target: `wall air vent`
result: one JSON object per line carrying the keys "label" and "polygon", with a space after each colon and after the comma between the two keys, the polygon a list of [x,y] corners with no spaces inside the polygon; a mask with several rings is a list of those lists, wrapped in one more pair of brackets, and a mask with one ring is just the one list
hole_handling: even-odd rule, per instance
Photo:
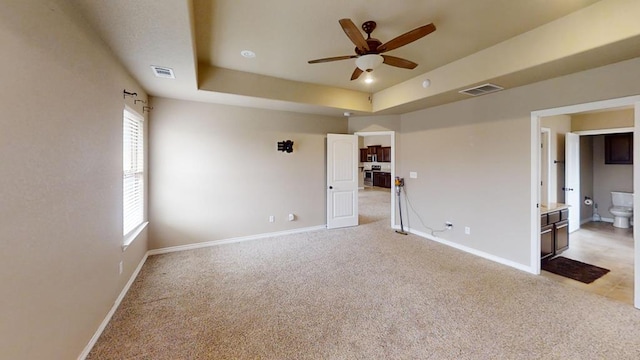
{"label": "wall air vent", "polygon": [[477,86],[467,89],[459,91],[459,93],[466,94],[472,96],[478,96],[503,90],[505,88],[492,84],[488,83],[481,85]]}
{"label": "wall air vent", "polygon": [[155,76],[157,77],[164,78],[168,78],[175,79],[175,76],[172,68],[150,65],[153,70]]}

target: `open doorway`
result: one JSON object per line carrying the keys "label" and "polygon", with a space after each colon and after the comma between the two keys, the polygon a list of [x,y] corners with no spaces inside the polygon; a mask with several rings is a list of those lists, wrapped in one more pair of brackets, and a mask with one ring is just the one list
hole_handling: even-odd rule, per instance
{"label": "open doorway", "polygon": [[[575,198],[579,199],[577,204],[572,204],[573,214],[578,216],[577,221],[573,221],[577,228],[584,224],[584,229],[571,233],[570,237],[576,242],[572,248],[570,239],[569,247],[563,254],[585,260],[607,261],[606,257],[615,251],[620,252],[621,256],[613,262],[628,261],[627,274],[622,274],[627,282],[631,281],[629,288],[632,294],[630,297],[635,307],[640,308],[640,267],[634,263],[634,258],[639,259],[640,247],[635,227],[625,230],[615,229],[596,215],[593,207],[584,209],[595,197],[594,187],[592,183],[587,183]],[[543,137],[540,129],[549,125],[547,117],[569,117],[569,129],[565,132],[571,132],[571,117],[575,117],[588,113],[625,109],[632,114],[632,123],[629,130],[634,131],[633,140],[638,145],[638,129],[640,125],[640,97],[631,97],[532,112],[532,159],[536,158],[532,164],[532,200],[535,209],[543,202],[541,185],[542,169],[542,153],[538,145]],[[564,173],[573,160],[559,156],[553,163],[557,164],[555,171],[551,168],[552,179],[557,179],[557,185],[549,187],[551,193],[556,192],[555,200],[559,202],[576,202],[565,196],[567,185]],[[532,239],[532,266],[536,273],[540,273],[540,234],[541,224],[540,211],[535,211],[532,217],[533,228]],[[640,166],[633,164],[631,168],[631,190],[634,201],[640,188]],[[590,131],[617,133],[621,132],[620,128],[604,130],[595,128],[580,134],[585,143],[597,141],[599,149],[602,139],[588,138],[588,136],[601,136]],[[609,208],[605,195],[598,194],[599,203],[599,216]],[[557,152],[552,151],[552,157],[563,153],[564,139],[559,135]],[[592,145],[586,153],[599,154],[601,150],[595,150]],[[622,244],[626,241],[627,248],[612,246],[617,241]],[[597,287],[586,288],[590,286],[575,282],[577,286],[589,290]],[[609,276],[608,280],[599,282],[616,282],[615,276]],[[638,146],[633,149],[633,155],[638,159]],[[606,290],[602,287],[595,292],[604,295]],[[582,163],[585,156],[578,155],[577,159]],[[598,224],[592,224],[594,219],[599,219]],[[554,142],[553,129],[550,142]],[[599,193],[606,193],[606,190],[598,189]],[[597,241],[598,236],[602,237],[604,241]],[[634,220],[638,214],[635,210],[633,216]],[[571,280],[562,282],[571,284]],[[613,126],[609,123],[604,128]],[[549,196],[552,202],[555,197]],[[623,254],[628,256],[625,261]],[[613,242],[607,242],[613,237]],[[617,269],[618,274],[623,270]]]}
{"label": "open doorway", "polygon": [[[359,175],[359,196],[363,198],[359,206],[361,209],[368,204],[371,199],[380,198],[380,192],[389,195],[381,195],[388,198],[390,204],[389,211],[391,227],[395,228],[395,198],[393,195],[393,179],[395,179],[395,132],[391,131],[378,131],[374,132],[357,132],[359,146],[360,150]],[[369,220],[362,218],[360,222],[365,223]],[[369,196],[374,191],[377,195]]]}
{"label": "open doorway", "polygon": [[[612,206],[612,192],[623,192],[629,196],[633,193],[633,164],[611,164],[606,161],[607,153],[605,143],[619,134],[633,135],[633,108],[628,108],[575,114],[571,115],[571,133],[556,133],[558,137],[565,136],[565,159],[557,164],[560,174],[564,168],[565,203],[569,205],[571,227],[568,232],[569,241],[567,249],[557,256],[610,270],[606,275],[590,283],[573,281],[552,272],[544,271],[547,259],[542,260],[543,271],[541,272],[545,277],[628,304],[633,304],[633,269],[634,265],[632,228],[613,224],[614,220],[609,210]],[[616,125],[616,121],[605,121],[615,119],[625,119],[631,127],[619,128],[604,128],[607,126]],[[600,123],[599,129],[577,130],[591,127],[595,123]],[[549,119],[544,118],[540,121],[546,125]],[[570,150],[573,145],[576,149]]]}

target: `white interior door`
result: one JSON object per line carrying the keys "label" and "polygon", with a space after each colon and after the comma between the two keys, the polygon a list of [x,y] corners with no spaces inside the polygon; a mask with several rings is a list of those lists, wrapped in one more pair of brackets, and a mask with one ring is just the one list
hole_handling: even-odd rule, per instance
{"label": "white interior door", "polygon": [[565,192],[565,201],[570,206],[569,211],[569,232],[574,232],[580,228],[580,165],[579,148],[580,136],[573,133],[565,133],[565,184],[564,188]]}
{"label": "white interior door", "polygon": [[540,196],[540,201],[541,205],[548,206],[549,202],[549,198],[550,192],[549,193],[550,179],[550,148],[549,143],[550,133],[550,129],[546,128],[541,128],[541,137],[540,174],[540,183],[541,187]]}
{"label": "white interior door", "polygon": [[354,135],[332,134],[327,134],[327,228],[331,229],[358,225],[358,158],[359,154],[358,145],[358,136]]}

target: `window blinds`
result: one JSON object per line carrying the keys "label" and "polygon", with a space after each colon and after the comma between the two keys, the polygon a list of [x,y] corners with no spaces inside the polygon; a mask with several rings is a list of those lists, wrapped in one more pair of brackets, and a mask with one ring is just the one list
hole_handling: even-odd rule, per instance
{"label": "window blinds", "polygon": [[143,121],[141,117],[124,109],[123,132],[123,235],[127,234],[133,230],[144,221],[144,142]]}

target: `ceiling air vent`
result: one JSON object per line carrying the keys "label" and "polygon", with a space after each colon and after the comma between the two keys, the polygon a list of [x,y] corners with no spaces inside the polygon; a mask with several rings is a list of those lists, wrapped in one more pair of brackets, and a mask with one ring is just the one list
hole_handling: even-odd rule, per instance
{"label": "ceiling air vent", "polygon": [[157,66],[152,65],[151,67],[153,70],[155,76],[157,77],[164,78],[168,78],[175,79],[175,76],[172,68]]}
{"label": "ceiling air vent", "polygon": [[475,87],[459,91],[459,93],[466,94],[472,96],[478,96],[503,90],[504,88],[501,87],[493,84],[488,83],[486,84],[480,85]]}

